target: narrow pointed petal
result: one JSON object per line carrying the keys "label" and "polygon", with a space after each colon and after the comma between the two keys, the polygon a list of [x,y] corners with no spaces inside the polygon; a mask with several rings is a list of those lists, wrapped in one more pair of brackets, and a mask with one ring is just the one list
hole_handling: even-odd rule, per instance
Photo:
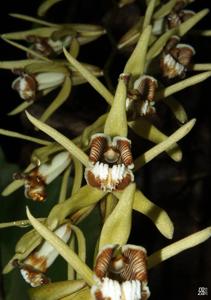
{"label": "narrow pointed petal", "polygon": [[124,74],[120,75],[119,80],[114,99],[114,101],[111,108],[107,118],[106,123],[105,121],[104,133],[110,136],[118,136],[127,137],[127,126],[126,105],[126,92],[125,76]]}
{"label": "narrow pointed petal", "polygon": [[45,0],[45,2],[44,0],[38,8],[37,12],[38,16],[42,17],[45,16],[45,15],[50,8],[57,3],[61,2],[62,1],[64,0]]}
{"label": "narrow pointed petal", "polygon": [[73,280],[69,281],[63,281],[51,283],[48,284],[43,286],[29,289],[29,296],[30,300],[60,300],[61,298],[69,295],[76,292],[81,289],[85,286],[85,282],[81,280]]}
{"label": "narrow pointed petal", "polygon": [[201,82],[207,79],[211,76],[211,71],[207,71],[190,77],[188,78],[165,88],[159,91],[158,90],[155,97],[155,101],[160,100],[169,96],[186,88]]}
{"label": "narrow pointed petal", "polygon": [[166,139],[166,140],[155,146],[143,154],[135,160],[135,170],[139,169],[142,166],[150,161],[158,155],[164,151],[166,151],[171,146],[175,143],[177,142],[190,132],[190,131],[193,127],[195,125],[196,119],[193,119],[181,127],[175,132]]}
{"label": "narrow pointed petal", "polygon": [[13,131],[2,129],[0,127],[0,135],[3,135],[16,138],[25,140],[33,142],[38,144],[45,145],[50,145],[51,143],[51,142],[37,138],[26,135]]}
{"label": "narrow pointed petal", "polygon": [[80,229],[79,227],[72,225],[71,226],[71,227],[74,232],[76,236],[77,242],[77,247],[78,251],[77,252],[80,259],[84,262],[86,261],[86,241],[83,233]]}
{"label": "narrow pointed petal", "polygon": [[86,166],[88,165],[88,156],[70,140],[56,130],[49,126],[43,123],[35,118],[27,112],[26,113],[26,114],[30,122],[39,129],[47,134],[56,141],[63,146],[66,150],[70,152],[70,154],[74,156]]}
{"label": "narrow pointed petal", "polygon": [[99,245],[99,249],[108,244],[115,244],[122,245],[126,244],[131,230],[132,214],[132,210],[134,198],[135,188],[136,188],[135,184],[131,184],[125,188],[120,197],[119,194],[119,201],[114,209],[110,215],[106,220],[102,229],[100,239]]}
{"label": "narrow pointed petal", "polygon": [[169,108],[172,112],[177,120],[181,123],[183,124],[187,122],[188,121],[188,117],[186,112],[181,103],[172,97],[167,97],[169,98],[165,98],[163,101]]}
{"label": "narrow pointed petal", "polygon": [[83,167],[80,161],[75,158],[73,159],[74,169],[74,176],[72,188],[71,195],[73,195],[79,191],[81,187],[83,178]]}
{"label": "narrow pointed petal", "polygon": [[28,65],[32,63],[37,63],[41,61],[39,60],[26,59],[24,60],[18,60],[12,61],[14,60],[8,61],[0,61],[0,68],[3,69],[13,70],[14,69],[22,69],[26,67]]}
{"label": "narrow pointed petal", "polygon": [[190,69],[194,71],[206,71],[211,70],[211,64],[209,63],[201,63],[203,64],[196,63],[198,64],[193,64]]}
{"label": "narrow pointed petal", "polygon": [[66,76],[62,87],[58,95],[57,96],[51,103],[45,111],[40,118],[40,121],[45,122],[46,122],[55,111],[67,100],[70,94],[71,90],[71,81],[69,76]]}
{"label": "narrow pointed petal", "polygon": [[117,47],[118,47],[119,51],[120,50],[125,47],[128,47],[135,44],[138,40],[140,36],[140,32],[142,32],[142,28],[144,19],[143,15],[142,17],[141,15],[137,23],[123,35],[118,43]]}
{"label": "narrow pointed petal", "polygon": [[78,70],[78,71],[90,84],[109,104],[112,104],[113,100],[113,96],[110,92],[94,75],[85,67],[70,55],[65,48],[63,50],[66,57],[70,64]]}
{"label": "narrow pointed petal", "polygon": [[10,40],[26,40],[30,35],[33,36],[45,37],[46,38],[50,37],[53,33],[54,31],[58,30],[58,27],[38,27],[40,28],[35,28],[28,30],[15,32],[7,33],[2,34],[2,37],[7,39]]}
{"label": "narrow pointed petal", "polygon": [[15,42],[2,37],[3,40],[13,46],[17,48],[26,52],[26,53],[30,53],[32,56],[45,61],[49,61],[47,62],[52,61],[50,60],[37,52],[32,50],[32,49],[29,48]]}
{"label": "narrow pointed petal", "polygon": [[178,0],[171,0],[161,6],[153,15],[153,19],[157,19],[162,18],[169,14],[172,10]]}
{"label": "narrow pointed petal", "polygon": [[61,185],[59,198],[58,203],[60,203],[66,200],[67,196],[67,193],[69,178],[71,170],[71,166],[69,166],[65,171],[63,176]]}
{"label": "narrow pointed petal", "polygon": [[[0,223],[0,229],[11,227],[18,227],[23,228],[31,226],[31,224],[29,220],[19,220],[15,221],[2,223]],[[44,219],[46,218],[40,218],[37,220],[42,221],[46,220]]]}
{"label": "narrow pointed petal", "polygon": [[39,24],[52,27],[52,26],[54,27],[55,26],[59,27],[61,26],[55,23],[47,22],[43,20],[29,16],[27,15],[15,13],[10,13],[9,15],[12,17],[23,20],[38,24]]}
{"label": "narrow pointed petal", "polygon": [[89,126],[85,128],[81,136],[81,142],[84,147],[86,147],[88,146],[92,135],[96,133],[97,132],[103,132],[105,122],[107,118],[108,114],[107,113],[102,115],[101,115],[94,123]]}
{"label": "narrow pointed petal", "polygon": [[65,201],[54,206],[50,213],[48,217],[47,222],[49,228],[53,229],[63,222],[67,216],[76,212],[80,209],[91,205],[96,203],[106,195],[106,192],[104,192],[98,189],[85,185],[75,194]]}
{"label": "narrow pointed petal", "polygon": [[176,242],[169,245],[162,249],[157,251],[148,257],[148,267],[149,269],[154,267],[160,263],[178,254],[183,251],[196,246],[204,242],[210,238],[211,236],[211,227],[207,227],[207,228],[192,234]]}
{"label": "narrow pointed petal", "polygon": [[135,194],[134,200],[133,209],[136,210],[150,218],[162,235],[163,234],[167,239],[172,239],[174,228],[173,224],[166,212],[164,210],[153,203],[148,199],[146,197],[142,192],[137,190]]}
{"label": "narrow pointed petal", "polygon": [[149,25],[151,24],[151,20],[156,4],[157,0],[151,0],[148,5],[146,10],[144,19],[143,28],[144,29]]}
{"label": "narrow pointed petal", "polygon": [[[24,185],[24,180],[20,179],[17,179],[12,182],[6,187],[4,189],[1,193],[2,196],[8,196],[15,191]],[[35,164],[31,163],[24,171],[24,172],[28,172],[32,170],[35,166]]]}
{"label": "narrow pointed petal", "polygon": [[93,272],[91,270],[66,244],[44,225],[42,224],[33,217],[30,212],[28,208],[27,209],[27,215],[33,227],[38,231],[40,235],[48,241],[71,266],[78,272],[86,283],[91,286],[94,284],[93,276]]}
{"label": "narrow pointed petal", "polygon": [[[166,140],[168,137],[159,130],[152,124],[145,119],[140,119],[135,121],[129,122],[129,125],[133,130],[136,134],[157,144]],[[175,143],[167,150],[166,151],[171,158],[176,161],[180,161],[182,158],[182,154],[181,150],[177,144]]]}
{"label": "narrow pointed petal", "polygon": [[23,102],[14,109],[8,113],[8,116],[12,116],[17,114],[23,111],[33,104],[33,101],[25,101]]}
{"label": "narrow pointed petal", "polygon": [[135,48],[127,62],[125,67],[124,69],[124,73],[128,73],[135,77],[142,75],[144,72],[146,59],[146,55],[150,38],[152,28],[151,26],[147,26],[144,30],[140,36],[139,40]]}

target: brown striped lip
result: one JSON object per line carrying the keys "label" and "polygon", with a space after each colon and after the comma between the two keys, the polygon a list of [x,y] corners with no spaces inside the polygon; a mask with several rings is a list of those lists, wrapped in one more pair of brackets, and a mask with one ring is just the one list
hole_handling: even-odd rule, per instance
{"label": "brown striped lip", "polygon": [[90,145],[89,164],[85,171],[85,178],[88,184],[95,187],[105,190],[120,190],[125,188],[128,184],[134,180],[133,174],[131,170],[134,166],[133,161],[131,150],[131,142],[126,138],[116,136],[112,139],[108,136],[104,134],[94,134],[91,139]]}
{"label": "brown striped lip", "polygon": [[102,248],[97,257],[95,266],[94,270],[96,277],[97,284],[92,287],[91,292],[95,300],[118,299],[137,300],[141,299],[145,300],[149,298],[150,294],[148,286],[147,277],[146,254],[145,248],[139,246],[131,245],[125,245],[120,247],[117,245],[107,245]]}

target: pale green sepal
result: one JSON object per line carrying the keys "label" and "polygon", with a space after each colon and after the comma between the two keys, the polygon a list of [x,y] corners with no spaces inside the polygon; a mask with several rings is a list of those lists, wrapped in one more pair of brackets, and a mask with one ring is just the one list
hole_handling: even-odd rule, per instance
{"label": "pale green sepal", "polygon": [[128,60],[124,69],[124,73],[129,74],[130,74],[134,77],[136,77],[141,75],[144,73],[146,58],[146,54],[151,33],[152,28],[150,25],[146,27],[140,36],[139,40],[129,59]]}
{"label": "pale green sepal", "polygon": [[15,13],[10,13],[9,15],[12,17],[26,21],[32,22],[33,23],[40,24],[46,26],[55,27],[55,26],[59,28],[60,26],[61,28],[61,26],[55,23],[48,22],[37,18],[32,17],[27,15]]}
{"label": "pale green sepal", "polygon": [[38,16],[42,17],[45,16],[46,12],[54,5],[57,3],[61,2],[62,1],[64,0],[45,0],[45,2],[44,0],[38,8],[37,12]]}
{"label": "pale green sepal", "polygon": [[[132,212],[135,190],[137,186],[133,183],[126,187],[119,197],[119,201],[114,209],[110,215],[106,220],[103,226],[100,237],[99,246],[99,251],[104,246],[108,244],[114,244],[123,245],[127,243],[130,233],[131,229],[132,217]],[[114,195],[118,195],[117,191]]]}
{"label": "pale green sepal", "polygon": [[[169,137],[164,134],[157,128],[151,123],[146,119],[142,118],[135,121],[132,121],[128,123],[129,127],[138,135],[155,143],[158,144],[164,141]],[[182,152],[178,145],[175,143],[168,149],[166,151],[171,158],[176,161],[181,161],[182,157]]]}
{"label": "pale green sepal", "polygon": [[135,44],[138,40],[141,32],[142,32],[142,29],[144,18],[145,17],[141,16],[138,22],[126,33],[123,36],[120,40],[117,46],[118,49],[120,50],[125,47],[127,46],[128,47]]}
{"label": "pale green sepal", "polygon": [[148,268],[150,269],[154,267],[160,263],[178,254],[183,251],[196,246],[204,242],[210,238],[211,236],[211,227],[207,227],[207,228],[192,234],[162,249],[157,251],[148,257]]}
{"label": "pale green sepal", "polygon": [[66,57],[70,64],[83,76],[98,93],[111,105],[113,101],[113,96],[110,92],[94,75],[85,67],[80,63],[73,57],[69,54],[67,50],[64,48],[63,50]]}
{"label": "pale green sepal", "polygon": [[126,105],[126,99],[127,93],[125,80],[126,74],[120,74],[119,79],[118,85],[116,91],[113,103],[107,118],[106,123],[105,121],[104,133],[110,136],[118,136],[127,137],[127,133],[128,129],[127,126]]}
{"label": "pale green sepal", "polygon": [[33,104],[33,101],[24,101],[23,103],[22,101],[20,105],[19,105],[14,109],[7,114],[8,116],[12,116],[17,114],[23,111]]}
{"label": "pale green sepal", "polygon": [[58,30],[58,27],[41,27],[37,28],[34,28],[29,30],[7,33],[2,34],[2,37],[7,39],[10,40],[25,40],[29,37],[27,36],[33,36],[33,35],[41,37],[48,38],[57,30]]}
{"label": "pale green sepal", "polygon": [[91,136],[96,133],[103,132],[105,122],[107,118],[108,114],[107,113],[102,115],[94,122],[94,123],[89,126],[85,128],[81,136],[81,141],[82,147],[88,147],[90,140]]}
{"label": "pale green sepal", "polygon": [[15,47],[26,52],[27,53],[31,54],[32,56],[45,61],[49,62],[52,60],[50,60],[37,52],[31,49],[20,44],[13,41],[7,39],[2,36],[2,39],[6,42]]}
{"label": "pale green sepal", "polygon": [[22,69],[26,67],[28,65],[32,63],[35,63],[36,64],[40,62],[40,60],[28,59],[24,59],[26,60],[16,60],[12,61],[14,60],[8,61],[0,61],[0,68],[3,69],[7,69],[11,70],[16,69]]}
{"label": "pale green sepal", "polygon": [[77,240],[77,244],[78,248],[77,246],[78,252],[77,250],[78,255],[83,262],[87,261],[86,260],[86,241],[83,233],[80,229],[79,227],[72,225],[71,226],[71,227],[73,230],[76,236]]}
{"label": "pale green sepal", "polygon": [[209,63],[203,63],[199,64],[199,63],[197,64],[193,64],[190,68],[191,70],[196,71],[206,71],[211,70],[211,64]]}
{"label": "pale green sepal", "polygon": [[158,0],[151,0],[148,5],[146,10],[144,19],[143,28],[144,30],[149,24],[150,26],[152,16],[155,8],[156,2]]}
{"label": "pale green sepal", "polygon": [[76,193],[80,190],[82,184],[83,176],[83,166],[79,160],[75,158],[73,158],[74,170],[74,176],[72,188],[71,195],[75,194]]}
{"label": "pale green sepal", "polygon": [[157,19],[162,18],[169,14],[172,10],[178,0],[171,0],[161,6],[160,9],[157,10],[153,15],[153,19]]}
{"label": "pale green sepal", "polygon": [[39,234],[55,248],[58,252],[81,276],[86,283],[91,286],[95,283],[93,279],[93,273],[91,269],[69,248],[63,241],[44,225],[38,221],[31,214],[27,206],[26,210],[27,216],[29,219],[32,225]]}
{"label": "pale green sepal", "polygon": [[206,71],[208,72],[203,72],[201,73],[190,77],[172,85],[164,88],[161,90],[156,92],[155,99],[155,101],[161,100],[173,94],[186,88],[201,82],[207,79],[211,76],[211,71]]}
{"label": "pale green sepal", "polygon": [[51,127],[48,125],[43,123],[35,118],[27,112],[26,113],[26,114],[30,122],[36,127],[47,134],[57,142],[63,146],[66,150],[70,152],[70,154],[76,157],[79,161],[86,166],[88,165],[88,156],[70,140],[56,130]]}
{"label": "pale green sepal", "polygon": [[65,201],[67,194],[67,190],[69,178],[71,170],[71,166],[67,168],[66,169],[63,175],[60,191],[58,203],[60,203],[64,201]]}
{"label": "pale green sepal", "polygon": [[[12,182],[6,187],[4,189],[1,193],[2,196],[8,196],[15,191],[24,185],[24,180],[20,179],[21,180],[17,179]],[[24,172],[28,172],[32,170],[35,166],[36,165],[32,163],[27,166],[27,167],[24,171]]]}
{"label": "pale green sepal", "polygon": [[[0,223],[0,229],[11,227],[15,227],[24,228],[31,226],[31,224],[29,220],[19,220],[15,221],[2,223]],[[39,221],[43,221],[46,219],[44,218],[38,218]]]}
{"label": "pale green sepal", "polygon": [[140,191],[137,190],[135,194],[133,206],[133,209],[145,215],[150,218],[162,235],[163,234],[167,239],[172,239],[174,230],[174,228],[173,224],[168,215],[164,210],[153,203]]}
{"label": "pale green sepal", "polygon": [[45,122],[46,122],[53,113],[67,100],[70,94],[71,90],[71,80],[69,76],[66,76],[64,82],[60,91],[56,98],[55,98],[45,111],[40,118],[40,121]]}
{"label": "pale green sepal", "polygon": [[193,128],[193,127],[196,121],[196,119],[193,119],[181,127],[175,132],[171,135],[164,141],[155,146],[149,150],[147,151],[135,160],[135,170],[139,169],[141,167],[145,164],[152,160],[154,158],[161,153],[177,142],[190,132],[189,131]]}
{"label": "pale green sepal", "polygon": [[64,221],[67,216],[76,212],[80,209],[91,205],[96,203],[107,194],[101,190],[92,187],[87,185],[85,185],[75,194],[65,201],[54,206],[50,213],[48,217],[47,222],[48,227],[52,229],[53,230]]}
{"label": "pale green sepal", "polygon": [[14,131],[11,131],[3,129],[0,128],[0,135],[3,135],[11,137],[25,140],[39,144],[43,145],[47,145],[51,144],[51,142],[37,138],[22,134],[19,133]]}
{"label": "pale green sepal", "polygon": [[43,285],[43,286],[32,288],[29,289],[29,296],[30,300],[59,300],[63,297],[67,296],[81,289],[85,286],[85,282],[81,280],[73,280],[69,281],[65,281],[55,282]]}
{"label": "pale green sepal", "polygon": [[188,121],[188,117],[186,112],[184,108],[181,103],[172,97],[168,97],[162,100],[166,105],[167,105],[174,115],[177,120],[181,123],[183,124]]}

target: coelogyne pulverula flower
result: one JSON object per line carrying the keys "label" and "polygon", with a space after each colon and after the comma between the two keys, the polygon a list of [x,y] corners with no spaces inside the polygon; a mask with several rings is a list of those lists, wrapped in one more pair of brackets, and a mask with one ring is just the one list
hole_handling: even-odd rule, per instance
{"label": "coelogyne pulverula flower", "polygon": [[85,177],[87,181],[91,186],[100,188],[104,190],[121,190],[125,188],[128,184],[134,180],[133,174],[131,170],[134,166],[133,161],[131,150],[131,142],[126,138],[116,136],[112,139],[108,136],[104,134],[96,134],[92,136],[90,144],[89,165],[86,169],[85,173]]}
{"label": "coelogyne pulverula flower", "polygon": [[91,292],[96,300],[105,299],[109,298],[115,300],[122,299],[126,299],[137,300],[141,299],[145,300],[149,298],[150,294],[147,284],[148,283],[147,278],[146,251],[143,247],[132,245],[125,245],[121,247],[117,245],[106,245],[101,250],[96,258],[96,262],[94,270],[97,281],[97,284],[92,287]]}

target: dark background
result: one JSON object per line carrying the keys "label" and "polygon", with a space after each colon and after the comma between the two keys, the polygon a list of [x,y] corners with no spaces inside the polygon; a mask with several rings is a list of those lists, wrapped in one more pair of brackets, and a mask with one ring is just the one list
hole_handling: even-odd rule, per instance
{"label": "dark background", "polygon": [[[210,88],[211,80],[209,79],[176,95],[186,109],[189,119],[196,118],[197,122],[194,128],[187,137],[179,143],[183,151],[183,161],[177,164],[168,158],[164,153],[145,166],[136,177],[139,188],[155,203],[167,211],[175,225],[173,242],[210,225],[210,216],[211,158]],[[100,0],[74,0],[72,1],[64,1],[50,10],[47,16],[49,21],[58,22],[76,22],[101,24],[107,28],[108,34],[100,39],[81,48],[79,60],[105,68],[115,43],[139,17],[140,13],[144,11],[143,1],[138,1],[134,4],[118,9],[114,1]],[[197,293],[199,287],[207,287],[210,293],[211,286],[210,277],[211,260],[210,255],[210,240],[169,260],[149,272],[149,283],[152,300],[159,298],[193,300],[198,298]],[[50,119],[49,123],[71,138],[81,133],[86,126],[107,110],[106,102],[86,83],[84,86],[75,87],[68,102]],[[15,91],[11,91],[11,83],[15,76],[6,70],[0,70],[0,127],[28,134],[34,135],[33,128],[26,120],[24,113],[11,117],[5,115],[21,102]],[[13,170],[17,169],[17,164],[21,170],[28,164],[31,152],[36,145],[18,140],[0,136],[0,144],[7,162],[1,169],[2,176],[1,189],[9,182]],[[172,242],[162,237],[150,220],[138,213],[134,213],[132,233],[129,242],[147,247],[148,255]],[[30,29],[30,23],[15,19],[8,16],[9,12],[21,13],[35,16],[37,7],[40,1],[18,1],[6,0],[0,10],[1,33]],[[0,211],[6,209],[8,215],[3,214],[3,221],[17,219],[24,215],[25,206],[29,202],[24,200],[21,192],[12,198],[1,198]],[[198,63],[211,62],[211,38],[188,35],[184,41],[191,44],[197,50],[193,61]],[[158,123],[163,132],[169,134],[178,127],[178,123],[171,114],[162,104],[158,106]],[[122,70],[129,54],[125,52],[116,54],[109,70],[109,80],[101,79],[105,83],[111,82],[115,88],[118,75]],[[0,41],[0,60],[11,60],[24,58],[22,51]],[[137,153],[142,153],[151,146],[151,144],[131,134],[135,144]],[[5,246],[5,235],[7,240],[10,235],[13,242],[10,251],[15,244],[14,234],[21,235],[22,231],[10,230],[3,230],[1,245]],[[48,103],[49,99],[36,103],[30,110],[37,117]],[[210,1],[196,1],[190,7],[196,11],[211,6]],[[197,25],[197,29],[211,29],[211,19],[209,15]],[[17,300],[21,288],[26,288],[26,284],[18,289],[14,282],[16,275],[10,281],[10,289],[17,289]],[[5,294],[5,288],[2,284],[2,291],[3,299],[16,299]],[[46,138],[41,132],[38,136]],[[5,276],[7,281],[10,274]],[[6,290],[9,291],[8,281]]]}

